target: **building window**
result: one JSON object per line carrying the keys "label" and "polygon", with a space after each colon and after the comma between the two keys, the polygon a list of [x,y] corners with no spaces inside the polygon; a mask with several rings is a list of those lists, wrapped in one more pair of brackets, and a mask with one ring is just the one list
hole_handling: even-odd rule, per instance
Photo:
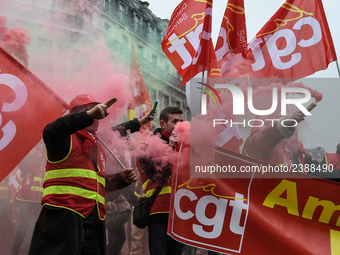
{"label": "building window", "polygon": [[143,58],[144,51],[144,47],[140,45],[138,45],[137,51],[139,56],[142,56]]}
{"label": "building window", "polygon": [[163,100],[163,108],[164,108],[168,107],[170,103],[169,96],[165,95],[164,95]]}
{"label": "building window", "polygon": [[179,101],[175,101],[175,106],[179,108],[181,108],[181,102]]}
{"label": "building window", "polygon": [[157,65],[157,56],[153,54],[152,55],[152,63],[155,65]]}
{"label": "building window", "polygon": [[125,35],[122,36],[123,45],[126,47],[128,46],[128,37]]}
{"label": "building window", "polygon": [[105,21],[105,25],[103,26],[105,26],[105,30],[108,31],[109,31],[111,26],[107,23]]}
{"label": "building window", "polygon": [[157,90],[153,88],[151,88],[150,93],[150,97],[151,101],[157,101]]}
{"label": "building window", "polygon": [[134,29],[135,27],[136,32],[139,32],[140,33],[142,29],[142,17],[141,17],[137,15],[134,17],[135,24]]}
{"label": "building window", "polygon": [[120,11],[119,16],[120,20],[124,20],[126,18],[127,14],[127,7],[125,5],[121,4],[120,3],[119,10]]}
{"label": "building window", "polygon": [[104,6],[105,10],[107,10],[109,13],[111,10],[111,0],[105,0]]}

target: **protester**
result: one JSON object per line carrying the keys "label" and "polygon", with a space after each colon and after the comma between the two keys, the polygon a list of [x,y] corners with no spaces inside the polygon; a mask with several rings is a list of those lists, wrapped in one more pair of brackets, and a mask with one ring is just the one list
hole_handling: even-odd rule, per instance
{"label": "protester", "polygon": [[[137,227],[133,224],[133,214],[131,214],[131,218],[129,222],[128,223],[129,228],[128,229],[129,251],[129,255],[138,255],[142,254],[145,255],[149,255],[148,238],[148,234],[147,227],[143,229],[141,229]],[[141,195],[143,193],[141,180],[140,175],[138,175],[136,183],[134,189],[132,185],[124,189],[124,193],[125,195],[130,198],[128,199],[131,203],[133,210],[138,201],[138,199]]]}
{"label": "protester", "polygon": [[98,128],[99,120],[105,118],[109,114],[107,109],[118,100],[113,98],[103,103],[98,103],[91,95],[79,95],[70,102],[70,114],[60,118],[47,125],[42,133],[47,152],[47,158],[43,197],[41,202],[43,206],[36,224],[29,251],[29,255],[44,254],[62,254],[66,255],[87,254],[104,255],[106,250],[105,223],[105,190],[113,191],[127,186],[137,180],[132,168],[124,169],[119,173],[109,176],[105,176],[105,167],[106,157],[101,145],[97,143],[96,133]]}
{"label": "protester", "polygon": [[[161,168],[162,163],[150,158],[141,157],[138,161],[139,168],[143,185],[144,196],[151,197],[158,185],[164,185],[151,208],[148,226],[149,240],[149,250],[151,255],[180,255],[182,252],[183,245],[167,235],[167,230],[169,211],[171,192],[171,165],[169,164]],[[172,132],[177,122],[183,121],[183,116],[182,118],[183,111],[177,107],[169,106],[161,111],[159,119],[160,119],[159,123],[162,128],[157,128],[154,132],[155,135],[159,135],[162,140],[163,140],[171,146],[175,145],[177,141],[177,136],[173,135]]]}
{"label": "protester", "polygon": [[314,177],[315,176],[337,182],[340,182],[340,144],[338,144],[336,148],[336,152],[334,153],[325,153],[323,159],[320,163],[319,169],[322,169],[319,171],[315,171],[311,173]]}
{"label": "protester", "polygon": [[[126,240],[126,222],[128,222],[131,216],[131,206],[125,197],[120,190],[113,192],[107,192],[112,194],[106,196],[107,204],[106,208],[107,208],[106,226],[107,232],[107,254],[114,255],[120,255],[124,244]],[[107,198],[110,197],[110,199]]]}
{"label": "protester", "polygon": [[18,255],[21,246],[24,242],[25,235],[29,234],[29,241],[31,238],[34,224],[38,217],[41,209],[40,203],[43,191],[42,185],[45,159],[44,150],[41,143],[37,145],[24,159],[19,165],[19,169],[21,170],[21,183],[14,199],[15,216],[14,219],[16,223],[12,246],[12,255]]}
{"label": "protester", "polygon": [[[294,160],[293,157],[294,153],[288,149],[290,143],[296,143],[297,140],[293,141],[288,138],[295,139],[298,137],[294,136],[295,132],[295,125],[300,122],[304,120],[304,115],[301,111],[297,111],[289,115],[284,117],[277,121],[272,125],[259,130],[256,130],[250,134],[245,143],[243,149],[243,154],[253,158],[259,159],[265,162],[275,165],[283,165],[288,166],[292,164]],[[284,121],[284,124],[281,122]]]}
{"label": "protester", "polygon": [[9,183],[11,174],[9,174],[0,184],[0,229],[2,230],[2,234],[0,236],[0,251],[4,254],[10,254],[11,246],[12,239],[14,231],[14,224],[12,219],[13,215],[13,205],[10,200],[12,196],[11,192],[9,188]]}
{"label": "protester", "polygon": [[[107,215],[106,219],[107,239],[107,254],[114,255],[120,255],[124,244],[126,240],[126,222],[128,222],[131,216],[131,206],[126,197],[125,196],[125,190],[134,186],[135,185],[131,185],[121,190],[106,193],[106,201]],[[117,151],[115,148],[111,148],[115,154],[123,164],[125,166],[132,169],[131,162],[131,155],[128,150],[121,150]],[[115,159],[112,157],[108,159],[107,163],[115,167],[110,167],[106,173],[114,174],[118,171],[116,170],[121,168]]]}
{"label": "protester", "polygon": [[332,166],[334,170],[340,170],[340,144],[338,144],[336,148],[336,152],[334,153],[326,153],[324,157],[325,162],[329,167],[330,165]]}

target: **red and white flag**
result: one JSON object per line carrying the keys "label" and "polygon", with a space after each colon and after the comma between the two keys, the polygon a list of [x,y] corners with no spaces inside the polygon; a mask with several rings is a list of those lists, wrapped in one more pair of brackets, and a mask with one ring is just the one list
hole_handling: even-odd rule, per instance
{"label": "red and white flag", "polygon": [[19,163],[42,138],[42,131],[46,124],[63,115],[66,110],[68,105],[40,80],[24,66],[4,50],[0,47],[0,143],[0,180],[4,179]]}
{"label": "red and white flag", "polygon": [[[269,175],[269,165],[244,156],[217,148],[214,165],[205,166],[201,165],[190,165],[186,161],[188,149],[184,147],[179,153],[179,159],[178,164],[174,166],[172,173],[172,187],[168,228],[168,234],[175,239],[188,245],[231,255],[285,255],[289,254],[332,255],[339,254],[340,249],[339,242],[340,235],[339,212],[340,199],[338,195],[340,188],[338,183],[319,178],[306,178],[305,174],[301,173],[286,172],[282,178],[277,176],[278,172]],[[265,171],[252,172],[245,169],[261,169]],[[213,175],[203,169],[208,169],[216,171]]]}
{"label": "red and white flag", "polygon": [[18,190],[21,183],[21,171],[18,166],[16,167],[15,167],[11,173],[10,173],[8,181],[8,188],[12,195],[12,199],[14,198]]}
{"label": "red and white flag", "polygon": [[225,124],[225,128],[220,132],[219,137],[220,135],[220,139],[216,144],[216,145],[227,150],[232,151],[238,153],[240,153],[240,148],[243,143],[244,142],[239,129],[237,125],[231,125],[230,120]]}
{"label": "red and white flag", "polygon": [[[134,118],[140,119],[141,117],[145,116],[145,114],[151,110],[153,106],[148,92],[145,84],[141,68],[137,54],[133,45],[132,47],[131,53],[130,72],[130,83],[132,94],[132,99],[129,104],[128,109],[128,119],[130,120]],[[150,122],[142,126],[141,130],[149,129],[148,130],[152,131],[152,127]]]}
{"label": "red and white flag", "polygon": [[217,62],[216,56],[213,47],[211,36],[212,10],[212,0],[203,1],[199,0],[183,0],[176,8],[173,13],[161,44],[164,52],[175,67],[182,78],[182,81],[180,87],[186,83],[197,74],[201,72],[207,71],[209,77],[221,77],[221,75]]}
{"label": "red and white flag", "polygon": [[295,79],[305,77],[321,70],[327,69],[329,64],[337,59],[332,39],[324,11],[321,0],[287,0],[274,15],[257,34],[255,39],[249,44],[248,59],[252,61],[251,67],[252,71],[251,77],[276,78],[293,78]]}
{"label": "red and white flag", "polygon": [[229,0],[227,5],[225,11],[222,21],[221,26],[215,48],[215,51],[221,72],[224,77],[229,75],[238,70],[234,69],[240,64],[244,63],[244,60],[247,59],[247,50],[248,48],[247,35],[244,2],[243,0]]}

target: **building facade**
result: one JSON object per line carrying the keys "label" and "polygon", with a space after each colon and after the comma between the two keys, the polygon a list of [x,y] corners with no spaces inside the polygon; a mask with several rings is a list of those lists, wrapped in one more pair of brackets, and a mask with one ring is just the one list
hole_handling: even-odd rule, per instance
{"label": "building facade", "polygon": [[[58,73],[62,72],[66,76],[72,76],[77,70],[81,70],[84,60],[81,49],[99,40],[105,43],[112,53],[112,61],[128,68],[130,64],[131,48],[133,44],[137,52],[144,78],[151,100],[159,102],[158,111],[170,105],[174,105],[183,109],[185,120],[191,118],[185,95],[184,88],[179,89],[180,77],[178,73],[161,49],[161,42],[169,20],[163,20],[153,14],[149,7],[149,3],[137,0],[24,0],[4,0],[0,7],[2,15],[6,16],[8,28],[19,24],[28,29],[31,37],[31,42],[28,46],[29,60],[29,69],[38,76],[43,71]],[[54,61],[55,57],[60,56],[66,52],[69,52],[62,61]],[[158,119],[153,120],[153,126],[157,126]]]}

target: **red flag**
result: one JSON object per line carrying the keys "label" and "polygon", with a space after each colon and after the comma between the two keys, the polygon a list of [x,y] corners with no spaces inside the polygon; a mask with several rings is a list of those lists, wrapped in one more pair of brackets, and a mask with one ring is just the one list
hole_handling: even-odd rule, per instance
{"label": "red flag", "polygon": [[[147,112],[151,110],[153,106],[145,84],[141,68],[137,54],[133,45],[132,47],[131,53],[130,74],[130,84],[132,92],[132,100],[129,104],[128,109],[128,119],[130,120],[134,118],[138,119],[144,116]],[[148,130],[152,131],[151,122],[142,126],[141,130],[149,129]]]}
{"label": "red flag", "polygon": [[216,56],[220,66],[222,75],[225,76],[231,73],[237,65],[243,63],[246,58],[247,60],[247,50],[248,48],[247,37],[245,16],[244,1],[242,0],[229,0],[224,14],[218,38],[216,44],[215,50]]}
{"label": "red flag", "polygon": [[0,143],[0,180],[4,179],[42,138],[42,131],[45,125],[63,114],[67,108],[67,104],[31,72],[16,60],[4,50],[0,47]]}
{"label": "red flag", "polygon": [[252,62],[252,77],[301,78],[312,74],[320,70],[327,69],[329,63],[337,60],[336,54],[324,11],[321,0],[287,0],[281,7],[257,34],[255,39],[249,44],[248,57]]}
{"label": "red flag", "polygon": [[212,43],[211,34],[212,10],[212,0],[208,1],[194,0],[183,0],[176,8],[173,13],[161,44],[164,52],[175,67],[182,78],[182,81],[180,87],[187,82],[197,74],[207,70],[210,77],[221,77]]}
{"label": "red flag", "polygon": [[[171,198],[168,230],[168,234],[175,239],[186,244],[232,255],[276,255],[299,254],[324,255],[339,254],[339,240],[340,234],[339,213],[338,213],[340,201],[338,194],[340,190],[338,183],[316,178],[307,179],[303,174],[285,172],[286,178],[273,178],[277,173],[272,174],[270,178],[264,178],[260,171],[251,173],[250,169],[260,169],[269,166],[253,159],[219,149],[222,161],[216,161],[216,166],[210,166],[210,170],[218,171],[217,165],[222,170],[219,174],[202,176],[203,166],[194,166],[196,172],[190,175],[189,166],[181,162],[173,169]],[[240,176],[237,172],[242,170],[250,176],[227,178],[227,175]],[[183,148],[179,156],[185,153]]]}

